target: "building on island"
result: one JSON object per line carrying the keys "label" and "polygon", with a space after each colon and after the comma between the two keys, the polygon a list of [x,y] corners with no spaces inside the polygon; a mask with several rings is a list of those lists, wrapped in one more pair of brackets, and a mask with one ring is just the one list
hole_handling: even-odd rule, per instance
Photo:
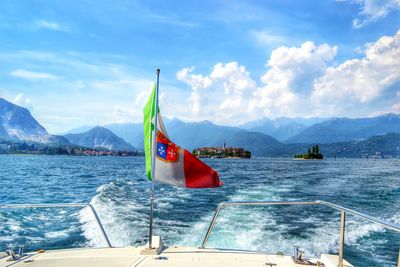
{"label": "building on island", "polygon": [[243,148],[235,147],[228,147],[226,146],[226,142],[224,141],[223,147],[205,147],[194,149],[192,153],[198,157],[219,158],[251,158],[251,152],[247,151]]}

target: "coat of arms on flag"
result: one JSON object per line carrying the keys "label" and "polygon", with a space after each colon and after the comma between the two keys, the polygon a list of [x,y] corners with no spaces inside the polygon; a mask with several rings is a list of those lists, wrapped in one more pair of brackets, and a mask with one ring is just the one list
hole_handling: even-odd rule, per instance
{"label": "coat of arms on flag", "polygon": [[157,158],[165,162],[172,163],[177,162],[179,159],[180,147],[175,144],[169,140],[160,132],[158,132],[157,135],[157,155],[156,153]]}

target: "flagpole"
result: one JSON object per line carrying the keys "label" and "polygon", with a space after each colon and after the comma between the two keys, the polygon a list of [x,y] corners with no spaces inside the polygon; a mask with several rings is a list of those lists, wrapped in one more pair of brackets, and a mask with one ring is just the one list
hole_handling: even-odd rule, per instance
{"label": "flagpole", "polygon": [[154,124],[154,131],[152,143],[152,147],[151,176],[152,179],[150,195],[150,216],[149,237],[149,249],[153,248],[152,247],[153,225],[154,203],[154,190],[155,168],[155,158],[157,151],[156,143],[156,139],[158,123],[158,105],[159,85],[159,81],[160,69],[156,69],[157,78],[156,83],[155,100],[154,115],[155,113]]}

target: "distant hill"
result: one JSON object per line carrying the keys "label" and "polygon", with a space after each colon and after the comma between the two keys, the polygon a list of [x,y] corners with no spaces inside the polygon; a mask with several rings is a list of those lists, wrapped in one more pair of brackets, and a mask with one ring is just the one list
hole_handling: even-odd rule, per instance
{"label": "distant hill", "polygon": [[[336,154],[339,157],[360,157],[364,154],[368,153],[377,152],[376,147],[382,146],[382,153],[396,156],[396,150],[392,152],[386,144],[391,144],[396,145],[397,140],[389,135],[382,135],[375,137],[371,137],[372,141],[368,143],[369,139],[364,141],[332,142],[325,142],[314,141],[319,139],[312,139],[308,142],[289,144],[285,144],[264,133],[246,130],[236,127],[232,127],[217,125],[209,121],[193,122],[184,122],[178,119],[166,120],[166,127],[171,140],[181,146],[190,150],[200,147],[209,146],[222,146],[225,140],[228,146],[241,147],[251,151],[253,156],[288,157],[292,157],[296,154],[303,153],[310,147],[310,144],[318,144],[322,153],[327,157],[332,157]],[[112,129],[115,134],[123,138],[139,149],[143,149],[143,128],[142,124],[131,124],[118,124],[106,125],[107,128]],[[389,115],[377,117],[380,122],[382,119],[387,127],[380,127],[383,132],[394,127],[386,121],[393,122],[396,128],[398,115],[389,114]],[[366,123],[360,123],[360,128],[362,125],[367,132]],[[316,124],[316,125],[323,124],[337,120],[329,120],[329,121]],[[365,146],[371,146],[371,151],[365,149]],[[355,125],[351,130],[357,133]],[[377,124],[371,127],[376,132],[375,128]],[[324,136],[324,133],[316,136]],[[313,125],[303,131],[315,126]],[[364,150],[361,149],[364,145]]]}
{"label": "distant hill", "polygon": [[[193,122],[184,122],[176,119],[166,124],[167,131],[171,140],[172,140],[181,146],[191,150],[198,147],[207,146],[217,146],[222,147],[225,139],[226,141],[228,139],[238,132],[242,130],[238,128],[217,125],[209,121]],[[228,143],[228,147],[233,144]]]}
{"label": "distant hill", "polygon": [[311,125],[327,120],[322,118],[294,118],[280,117],[275,119],[263,118],[242,124],[238,126],[243,129],[251,131],[264,133],[273,137],[280,141],[283,141],[289,138],[298,134]]}
{"label": "distant hill", "polygon": [[387,133],[387,134],[376,136],[371,137],[366,140],[360,141],[345,142],[326,144],[320,145],[320,150],[325,156],[330,157],[334,157],[335,155],[338,157],[347,157],[351,158],[356,157],[368,157],[372,156],[387,157],[400,157],[400,134],[396,133]]}
{"label": "distant hill", "polygon": [[286,145],[283,144],[274,138],[268,135],[262,133],[256,132],[251,132],[242,130],[233,134],[233,135],[226,139],[228,146],[238,147],[242,147],[247,150],[251,151],[252,155],[257,156],[267,156],[271,157],[278,156],[282,156],[282,154],[285,150]]}
{"label": "distant hill", "polygon": [[116,135],[110,130],[103,127],[97,126],[85,132],[77,134],[68,134],[64,136],[72,143],[83,147],[94,148],[102,148],[110,150],[122,150],[133,151],[136,149],[132,145],[128,143],[124,140]]}
{"label": "distant hill", "polygon": [[67,139],[61,136],[50,135],[43,126],[38,123],[27,109],[19,106],[0,98],[0,138],[5,139],[27,141],[37,142],[42,143],[48,144],[53,143],[62,145],[66,145],[70,144]]}
{"label": "distant hill", "polygon": [[[236,127],[220,126],[209,121],[193,122],[184,122],[176,118],[174,119],[165,121],[166,126],[170,139],[179,145],[189,150],[192,150],[199,147],[210,146],[216,146],[221,147],[225,141],[228,146],[239,146],[252,151],[253,155],[258,156],[277,154],[274,152],[265,152],[265,146],[275,149],[283,145],[275,139],[265,134],[247,131]],[[143,149],[143,124],[136,124],[128,123],[126,124],[119,124],[105,125],[105,127],[111,130],[117,135],[123,138],[131,144],[140,149]]]}
{"label": "distant hill", "polygon": [[74,128],[72,129],[67,132],[66,131],[63,135],[69,134],[73,134],[82,133],[87,131],[97,126],[84,125],[76,128]]}
{"label": "distant hill", "polygon": [[181,146],[191,150],[195,148],[207,146],[215,146],[222,147],[224,142],[226,142],[228,147],[241,147],[251,151],[253,156],[260,156],[273,155],[277,149],[279,149],[282,145],[280,142],[268,135],[261,133],[247,131],[239,128],[217,125],[209,121],[195,122],[186,123],[176,119],[166,124],[168,133],[171,139]]}
{"label": "distant hill", "polygon": [[118,136],[122,138],[127,142],[134,146],[135,148],[139,149],[143,149],[143,124],[139,123],[136,124],[132,123],[124,123],[122,124],[112,124],[102,126],[110,130]]}
{"label": "distant hill", "polygon": [[388,114],[372,118],[363,118],[355,119],[341,118],[333,119],[323,122],[315,124],[307,128],[300,133],[286,140],[285,143],[316,143],[320,144],[327,143],[342,142],[358,140],[363,140],[376,135],[381,135],[392,132],[396,133],[400,133],[400,115],[392,114]]}

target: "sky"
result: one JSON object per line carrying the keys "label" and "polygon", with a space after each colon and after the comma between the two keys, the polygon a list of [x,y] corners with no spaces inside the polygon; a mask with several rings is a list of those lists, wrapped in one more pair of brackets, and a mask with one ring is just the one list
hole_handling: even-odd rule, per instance
{"label": "sky", "polygon": [[156,79],[155,70],[160,67],[160,108],[163,115],[189,121],[209,120],[222,125],[235,125],[265,117],[369,117],[391,112],[400,114],[400,0],[358,0],[322,1],[318,0],[222,1],[134,1],[73,0],[67,1],[25,1],[3,0],[0,5],[0,97],[29,109],[35,118],[51,133],[58,134],[83,125],[101,125],[113,123],[140,122],[144,105]]}

